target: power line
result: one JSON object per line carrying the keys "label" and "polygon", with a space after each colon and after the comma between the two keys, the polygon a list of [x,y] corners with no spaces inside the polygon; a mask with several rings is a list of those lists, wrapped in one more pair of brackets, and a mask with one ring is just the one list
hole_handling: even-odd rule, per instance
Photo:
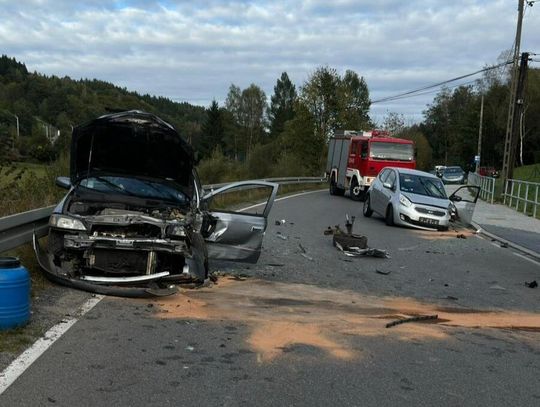
{"label": "power line", "polygon": [[426,86],[399,94],[383,98],[377,100],[371,101],[371,104],[380,103],[395,100],[402,98],[406,96],[412,95],[422,91],[442,86],[449,83],[475,75],[513,63],[511,61],[507,61],[493,66],[487,67],[477,71],[447,80],[434,84]]}
{"label": "power line", "polygon": [[[392,98],[390,101],[400,100],[402,99],[419,96],[436,93],[440,90],[438,89],[431,89],[433,90],[428,90],[424,92],[416,93],[414,94],[397,97]],[[475,80],[473,80],[461,83],[451,86],[448,87],[448,89],[453,89],[462,86],[468,85],[477,82],[476,78]]]}

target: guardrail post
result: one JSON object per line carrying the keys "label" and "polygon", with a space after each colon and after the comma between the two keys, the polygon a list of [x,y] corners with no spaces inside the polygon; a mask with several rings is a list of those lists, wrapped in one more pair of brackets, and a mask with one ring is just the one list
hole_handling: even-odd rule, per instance
{"label": "guardrail post", "polygon": [[524,209],[523,211],[525,215],[526,213],[527,206],[528,202],[528,199],[529,185],[527,182],[525,192]]}
{"label": "guardrail post", "polygon": [[536,185],[535,200],[535,202],[533,210],[533,217],[537,218],[536,217],[537,211],[537,207],[539,204],[538,199],[538,195],[539,185]]}
{"label": "guardrail post", "polygon": [[521,197],[521,184],[522,183],[518,182],[518,188],[516,200],[516,211],[519,211],[519,205]]}
{"label": "guardrail post", "polygon": [[495,188],[495,178],[493,178],[491,184],[491,204],[495,203],[494,202]]}

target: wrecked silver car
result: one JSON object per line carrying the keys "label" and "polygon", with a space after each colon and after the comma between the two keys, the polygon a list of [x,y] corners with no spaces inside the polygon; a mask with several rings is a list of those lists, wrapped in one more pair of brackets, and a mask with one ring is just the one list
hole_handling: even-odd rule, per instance
{"label": "wrecked silver car", "polygon": [[[56,184],[70,190],[54,210],[50,218],[47,251],[34,236],[34,246],[39,263],[51,280],[73,287],[103,294],[138,297],[168,295],[177,291],[176,284],[188,283],[201,284],[208,276],[208,259],[254,262],[258,260],[269,213],[278,189],[278,184],[259,181],[249,181],[233,183],[205,195],[194,168],[194,154],[191,147],[172,126],[154,115],[139,111],[129,111],[102,116],[73,130],[69,177],[58,177]],[[259,201],[264,198],[263,203],[249,207],[249,211],[238,209],[238,202]]]}

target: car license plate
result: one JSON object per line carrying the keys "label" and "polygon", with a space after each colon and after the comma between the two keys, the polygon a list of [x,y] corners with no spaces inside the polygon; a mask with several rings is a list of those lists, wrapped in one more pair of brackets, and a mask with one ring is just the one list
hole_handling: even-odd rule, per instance
{"label": "car license plate", "polygon": [[419,220],[422,223],[433,225],[438,225],[439,223],[439,221],[435,219],[420,217]]}

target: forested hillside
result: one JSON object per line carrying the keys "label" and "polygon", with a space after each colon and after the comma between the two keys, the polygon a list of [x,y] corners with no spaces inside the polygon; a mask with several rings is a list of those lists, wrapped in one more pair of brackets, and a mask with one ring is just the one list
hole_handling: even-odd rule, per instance
{"label": "forested hillside", "polygon": [[[35,72],[29,72],[24,64],[4,55],[0,59],[0,158],[18,159],[22,157],[43,161],[54,159],[59,152],[66,149],[72,126],[76,125],[111,111],[130,109],[140,109],[159,114],[174,125],[188,138],[196,138],[200,133],[201,124],[206,116],[204,108],[184,103],[176,103],[167,99],[138,94],[99,80],[74,80],[67,77],[61,78],[54,76],[48,77]],[[16,117],[19,121],[19,137],[17,140]]]}

